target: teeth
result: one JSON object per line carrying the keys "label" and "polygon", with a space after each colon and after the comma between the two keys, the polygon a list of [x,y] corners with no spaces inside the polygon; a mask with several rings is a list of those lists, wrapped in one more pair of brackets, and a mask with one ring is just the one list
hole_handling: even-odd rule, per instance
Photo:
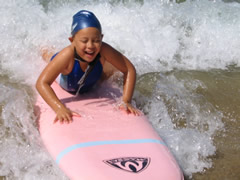
{"label": "teeth", "polygon": [[86,52],[86,53],[92,55],[90,54],[94,54],[94,52]]}

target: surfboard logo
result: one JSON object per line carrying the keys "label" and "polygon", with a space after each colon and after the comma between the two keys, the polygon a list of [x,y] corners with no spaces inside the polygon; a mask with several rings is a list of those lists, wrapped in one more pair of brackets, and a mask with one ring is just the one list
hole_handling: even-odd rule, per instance
{"label": "surfboard logo", "polygon": [[141,172],[147,168],[149,166],[150,162],[150,158],[146,157],[122,157],[120,158],[116,158],[102,161],[105,163],[111,166],[111,167],[115,167],[115,168],[123,170],[128,172],[137,173]]}

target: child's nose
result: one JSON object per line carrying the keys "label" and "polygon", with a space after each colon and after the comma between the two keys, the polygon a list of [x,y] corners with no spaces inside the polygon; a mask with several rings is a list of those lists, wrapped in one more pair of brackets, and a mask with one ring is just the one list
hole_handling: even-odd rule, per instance
{"label": "child's nose", "polygon": [[87,44],[87,48],[93,48],[94,45],[93,42],[89,41]]}

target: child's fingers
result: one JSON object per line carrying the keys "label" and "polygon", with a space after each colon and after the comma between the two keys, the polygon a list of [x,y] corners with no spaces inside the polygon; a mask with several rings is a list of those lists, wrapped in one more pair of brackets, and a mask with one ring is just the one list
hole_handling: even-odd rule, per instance
{"label": "child's fingers", "polygon": [[133,114],[137,116],[143,115],[141,111],[134,107],[129,103],[125,103],[123,102],[119,105],[119,109],[124,111],[128,114]]}
{"label": "child's fingers", "polygon": [[128,111],[130,111],[130,113],[135,115],[138,116],[142,115],[141,111],[135,108],[131,107],[130,108],[129,106]]}
{"label": "child's fingers", "polygon": [[75,112],[71,112],[71,113],[63,115],[64,116],[56,116],[55,121],[54,119],[54,123],[58,122],[58,120],[61,124],[65,123],[69,124],[69,123],[73,122],[72,117],[72,116],[76,115],[74,116],[79,116],[80,118],[80,115]]}
{"label": "child's fingers", "polygon": [[53,123],[55,123],[59,120],[57,116],[56,116]]}
{"label": "child's fingers", "polygon": [[74,111],[70,111],[72,112],[72,116],[80,117],[82,116],[78,113]]}

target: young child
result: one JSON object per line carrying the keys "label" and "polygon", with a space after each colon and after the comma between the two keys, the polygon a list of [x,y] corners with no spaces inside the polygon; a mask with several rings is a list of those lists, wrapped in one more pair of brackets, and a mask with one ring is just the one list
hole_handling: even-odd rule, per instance
{"label": "young child", "polygon": [[75,115],[81,116],[79,114],[70,110],[60,101],[51,87],[51,85],[60,74],[60,86],[67,91],[77,95],[89,91],[100,78],[103,74],[103,66],[109,63],[118,70],[123,73],[124,81],[122,104],[119,109],[124,109],[127,113],[131,113],[135,115],[139,115],[142,113],[131,105],[131,100],[135,86],[136,74],[135,68],[129,60],[119,52],[105,42],[102,42],[103,35],[100,23],[94,14],[90,11],[82,10],[75,14],[73,17],[72,27],[70,40],[71,44],[53,56],[51,61],[47,65],[37,80],[36,87],[41,96],[56,113],[56,118],[54,122],[60,121],[62,123],[67,123],[72,122],[72,116]]}

